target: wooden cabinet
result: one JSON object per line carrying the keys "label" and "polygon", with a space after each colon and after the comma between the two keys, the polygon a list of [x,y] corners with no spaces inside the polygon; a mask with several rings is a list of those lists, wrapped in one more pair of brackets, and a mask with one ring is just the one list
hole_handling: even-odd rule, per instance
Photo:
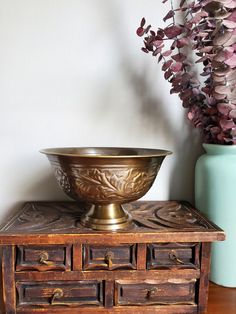
{"label": "wooden cabinet", "polygon": [[126,230],[114,232],[101,232],[82,228],[79,223],[79,218],[83,211],[82,207],[73,202],[40,202],[28,203],[7,223],[2,226],[0,233],[0,243],[2,247],[2,302],[4,314],[34,314],[38,313],[51,314],[74,314],[78,313],[87,314],[112,313],[123,314],[161,314],[202,313],[206,312],[208,288],[208,279],[210,263],[210,245],[212,241],[224,240],[224,232],[209,221],[187,203],[170,201],[171,202],[137,202],[126,205],[127,209],[133,215],[133,225]]}

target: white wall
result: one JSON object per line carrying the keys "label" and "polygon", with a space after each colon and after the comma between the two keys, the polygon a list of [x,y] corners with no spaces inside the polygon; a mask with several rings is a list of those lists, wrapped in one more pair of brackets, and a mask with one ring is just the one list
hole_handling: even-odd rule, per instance
{"label": "white wall", "polygon": [[52,200],[65,199],[65,195],[59,190],[47,159],[37,151],[43,147],[72,146],[134,146],[160,148],[172,150],[174,154],[166,159],[154,185],[145,199],[182,199],[193,200],[193,174],[195,161],[201,150],[198,141],[198,133],[190,128],[185,119],[183,110],[177,96],[169,96],[169,84],[165,81],[156,60],[140,52],[141,40],[135,34],[136,28],[143,15],[155,25],[160,25],[163,12],[169,9],[156,0],[0,0],[0,162],[0,219],[21,203],[28,200]]}

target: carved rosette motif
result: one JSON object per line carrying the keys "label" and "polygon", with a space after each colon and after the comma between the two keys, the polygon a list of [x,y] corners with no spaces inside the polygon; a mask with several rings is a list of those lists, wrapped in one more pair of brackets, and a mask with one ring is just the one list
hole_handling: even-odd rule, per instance
{"label": "carved rosette motif", "polygon": [[81,198],[89,202],[100,203],[119,202],[123,203],[129,200],[134,200],[143,196],[149,189],[154,181],[158,171],[159,166],[155,163],[152,167],[140,168],[116,167],[92,167],[86,168],[75,166],[71,168],[71,173],[74,179],[74,188]]}
{"label": "carved rosette motif", "polygon": [[134,204],[126,204],[126,207],[131,214],[136,224],[143,227],[154,229],[166,229],[167,227],[177,229],[190,229],[197,225],[199,229],[208,229],[208,224],[202,219],[200,215],[196,215],[188,206],[183,203],[173,201],[169,204],[162,206],[156,206],[151,203],[145,202],[141,202]]}

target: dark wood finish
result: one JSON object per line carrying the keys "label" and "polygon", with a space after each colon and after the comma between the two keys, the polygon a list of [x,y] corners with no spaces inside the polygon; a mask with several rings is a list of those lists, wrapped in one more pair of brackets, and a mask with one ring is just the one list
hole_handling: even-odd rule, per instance
{"label": "dark wood finish", "polygon": [[101,232],[83,228],[79,223],[79,219],[83,212],[83,206],[70,202],[43,202],[27,203],[17,215],[0,229],[0,244],[3,249],[3,259],[2,263],[3,277],[3,302],[5,314],[31,314],[42,313],[73,314],[77,313],[88,314],[106,313],[129,314],[159,314],[201,313],[205,311],[207,302],[208,282],[210,252],[209,248],[212,241],[223,240],[225,236],[223,231],[208,220],[188,204],[184,202],[137,202],[126,205],[126,210],[130,211],[134,218],[134,223],[125,230],[114,232]]}
{"label": "dark wood finish", "polygon": [[224,287],[211,283],[210,284],[209,293],[209,297],[207,314],[231,314],[236,313],[236,288],[230,288]]}
{"label": "dark wood finish", "polygon": [[108,308],[112,308],[114,304],[114,280],[106,280],[105,283],[105,307]]}
{"label": "dark wood finish", "polygon": [[71,266],[71,246],[63,246],[59,245],[55,247],[56,246],[34,246],[17,246],[16,251],[17,258],[16,267],[16,271],[33,270],[42,271],[46,271],[57,270],[66,271],[70,270]]}
{"label": "dark wood finish", "polygon": [[16,302],[15,281],[14,275],[15,255],[15,250],[14,246],[4,246],[2,250],[2,277],[3,305],[3,310],[4,310],[6,314],[15,314],[16,312]]}
{"label": "dark wood finish", "polygon": [[136,269],[136,245],[125,244],[121,245],[113,246],[105,245],[84,245],[84,251],[83,258],[84,256],[83,270],[104,270],[131,269]]}
{"label": "dark wood finish", "polygon": [[205,218],[202,214],[188,204],[184,202],[167,201],[159,202],[152,201],[148,202],[141,201],[124,205],[126,210],[130,211],[133,217],[134,221],[131,227],[119,232],[100,232],[84,228],[80,225],[78,219],[84,212],[85,207],[73,202],[42,202],[28,203],[5,225],[0,230],[1,234],[0,241],[0,245],[6,245],[14,243],[15,245],[30,244],[63,244],[67,243],[74,244],[99,244],[104,243],[104,240],[111,245],[119,243],[127,243],[128,238],[130,243],[138,243],[189,242],[205,242],[220,241],[225,239],[225,235],[223,231]]}
{"label": "dark wood finish", "polygon": [[17,272],[15,275],[16,280],[22,281],[23,280],[37,281],[58,280],[91,280],[95,278],[98,280],[112,280],[125,279],[123,280],[134,279],[141,280],[158,278],[162,279],[174,277],[176,279],[186,278],[187,279],[196,278],[200,278],[200,270],[191,270],[153,270],[137,271],[112,271],[86,271],[78,272],[80,271],[66,272],[42,272],[38,273],[34,272]]}
{"label": "dark wood finish", "polygon": [[24,305],[26,307],[27,305],[44,306],[51,306],[51,307],[60,305],[69,306],[94,305],[99,306],[103,306],[103,296],[104,292],[103,285],[102,281],[94,281],[56,281],[34,282],[17,282],[16,286],[19,297],[18,306]]}
{"label": "dark wood finish", "polygon": [[45,309],[33,308],[27,308],[23,307],[18,309],[17,314],[42,314],[40,313],[49,314],[105,314],[135,314],[197,314],[197,305],[168,305],[167,307],[161,306],[131,306],[117,307],[113,307],[112,310],[110,308],[90,307],[76,309],[71,308],[69,309],[65,307],[56,307],[48,309],[44,308]]}
{"label": "dark wood finish", "polygon": [[115,305],[154,305],[162,304],[160,305],[183,304],[188,304],[195,305],[195,285],[196,279],[189,280],[181,279],[178,280],[174,279],[169,279],[168,282],[164,280],[136,281],[129,280],[127,281],[123,280],[116,281],[115,288]]}
{"label": "dark wood finish", "polygon": [[148,246],[147,265],[148,269],[163,269],[170,268],[168,269],[177,268],[195,268],[199,267],[199,249],[200,243],[161,243],[159,244],[149,244]]}
{"label": "dark wood finish", "polygon": [[201,251],[201,274],[199,284],[199,292],[198,297],[199,309],[200,313],[205,313],[207,310],[208,297],[209,283],[210,260],[211,243],[204,243],[203,241]]}
{"label": "dark wood finish", "polygon": [[147,255],[147,245],[143,243],[139,243],[137,246],[137,268],[138,270],[142,270],[146,269],[147,257],[146,259]]}
{"label": "dark wood finish", "polygon": [[74,244],[73,247],[73,270],[78,271],[82,270],[83,266],[83,261],[82,244]]}

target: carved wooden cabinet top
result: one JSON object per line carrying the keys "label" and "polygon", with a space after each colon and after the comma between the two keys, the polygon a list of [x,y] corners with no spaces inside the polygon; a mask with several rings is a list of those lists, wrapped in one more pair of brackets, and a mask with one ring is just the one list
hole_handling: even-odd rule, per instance
{"label": "carved wooden cabinet top", "polygon": [[79,223],[79,219],[86,209],[86,205],[73,202],[31,202],[27,203],[9,220],[4,224],[0,230],[0,244],[22,244],[22,238],[24,238],[24,244],[39,243],[56,243],[60,244],[69,243],[98,243],[105,242],[113,244],[120,243],[137,242],[142,243],[165,242],[204,242],[208,242],[224,240],[225,236],[224,232],[217,226],[204,217],[201,213],[192,207],[189,203],[174,201],[139,201],[124,205],[125,207],[132,215],[133,219],[133,225],[125,230],[113,232],[96,231],[82,227]]}

